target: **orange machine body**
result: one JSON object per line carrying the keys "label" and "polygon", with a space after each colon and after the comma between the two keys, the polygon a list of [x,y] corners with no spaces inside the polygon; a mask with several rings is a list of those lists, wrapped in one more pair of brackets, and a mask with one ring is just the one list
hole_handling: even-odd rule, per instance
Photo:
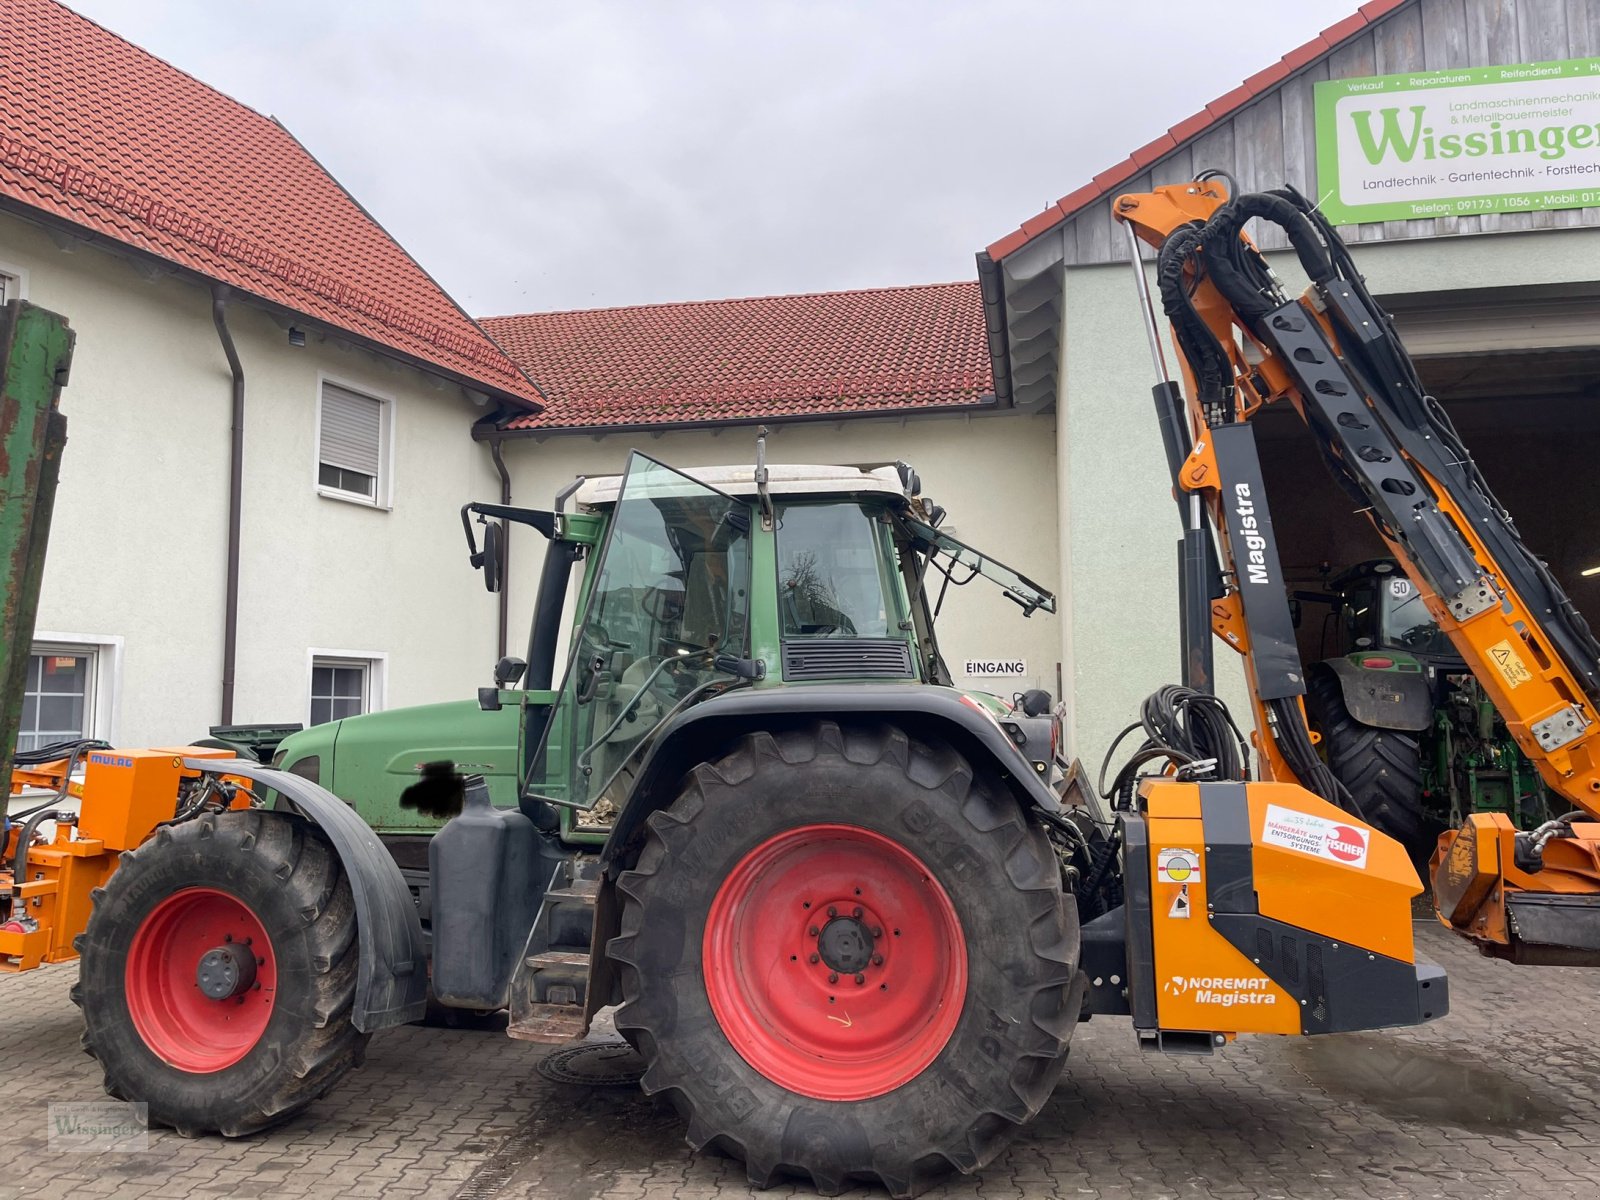
{"label": "orange machine body", "polygon": [[56,821],[53,839],[29,847],[21,879],[13,874],[22,828],[16,825],[6,841],[0,869],[0,895],[10,896],[10,917],[0,922],[0,973],[12,973],[76,958],[72,940],[86,928],[93,902],[91,893],[113,875],[120,853],[137,847],[162,823],[175,815],[182,782],[199,774],[183,765],[184,758],[227,759],[235,756],[229,751],[216,748],[182,747],[177,748],[93,751],[85,758],[82,784],[66,779],[67,760],[18,773],[13,788],[47,786],[81,801],[76,819]]}
{"label": "orange machine body", "polygon": [[[1411,901],[1423,888],[1401,845],[1295,784],[1267,782],[1212,785],[1159,779],[1144,785],[1144,815],[1156,1013],[1161,1030],[1214,1034],[1331,1032],[1358,1024],[1353,1018],[1367,998],[1357,994],[1380,972],[1406,982],[1415,976]],[[1404,1022],[1378,1017],[1360,1027]]]}

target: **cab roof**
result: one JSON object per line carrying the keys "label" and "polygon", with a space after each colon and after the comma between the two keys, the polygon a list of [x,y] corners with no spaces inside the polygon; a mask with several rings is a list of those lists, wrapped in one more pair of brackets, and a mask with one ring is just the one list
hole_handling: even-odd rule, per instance
{"label": "cab roof", "polygon": [[[775,497],[806,495],[883,495],[905,500],[905,492],[896,468],[892,465],[868,469],[845,466],[768,464],[768,491]],[[734,496],[753,496],[757,494],[753,464],[745,464],[673,469],[703,484]],[[576,492],[576,504],[581,509],[592,509],[615,504],[623,476],[605,476],[586,479]]]}

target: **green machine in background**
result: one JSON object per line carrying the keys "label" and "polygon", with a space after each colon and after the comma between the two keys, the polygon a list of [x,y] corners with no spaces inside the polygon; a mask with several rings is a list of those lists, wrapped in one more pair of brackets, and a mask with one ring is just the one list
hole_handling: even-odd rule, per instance
{"label": "green machine in background", "polygon": [[1482,687],[1428,613],[1415,586],[1391,559],[1365,561],[1335,578],[1328,595],[1300,594],[1329,605],[1338,654],[1310,668],[1306,701],[1312,724],[1322,735],[1324,756],[1358,803],[1420,860],[1429,856],[1440,831],[1456,828],[1472,812],[1504,812],[1522,829],[1533,829],[1563,809],[1514,741]]}

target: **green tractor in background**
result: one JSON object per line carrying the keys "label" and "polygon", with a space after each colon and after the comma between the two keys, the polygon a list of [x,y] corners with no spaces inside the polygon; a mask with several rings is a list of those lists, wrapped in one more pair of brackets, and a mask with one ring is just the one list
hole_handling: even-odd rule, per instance
{"label": "green tractor in background", "polygon": [[1308,674],[1307,708],[1327,760],[1370,822],[1402,842],[1419,862],[1431,856],[1440,831],[1457,828],[1473,812],[1504,812],[1522,829],[1534,829],[1562,809],[1510,735],[1487,695],[1427,610],[1416,587],[1392,559],[1364,561],[1335,578],[1328,594],[1302,593],[1298,597],[1331,605],[1326,620],[1337,642],[1338,656],[1316,664]]}

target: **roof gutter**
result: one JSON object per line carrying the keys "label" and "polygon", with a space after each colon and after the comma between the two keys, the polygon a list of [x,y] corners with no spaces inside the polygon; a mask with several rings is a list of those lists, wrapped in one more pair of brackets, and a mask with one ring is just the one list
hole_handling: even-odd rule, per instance
{"label": "roof gutter", "polygon": [[228,523],[225,577],[225,600],[221,711],[219,725],[234,724],[235,679],[236,675],[242,504],[243,440],[245,412],[245,375],[225,316],[230,288],[218,282],[211,287],[213,320],[232,375]]}
{"label": "roof gutter", "polygon": [[784,426],[798,424],[833,423],[846,420],[877,419],[945,414],[991,414],[1013,406],[999,404],[991,392],[975,403],[910,407],[894,409],[730,418],[703,417],[692,421],[622,423],[599,425],[551,427],[539,426],[523,429],[503,429],[495,423],[501,419],[513,419],[524,414],[482,419],[473,426],[473,438],[478,441],[497,442],[513,439],[584,436],[596,438],[624,434],[657,434],[750,426]]}
{"label": "roof gutter", "polygon": [[998,407],[1009,408],[1014,406],[1010,365],[1009,331],[1006,313],[1003,267],[985,251],[979,251],[976,256],[977,266],[986,324],[987,339]]}

